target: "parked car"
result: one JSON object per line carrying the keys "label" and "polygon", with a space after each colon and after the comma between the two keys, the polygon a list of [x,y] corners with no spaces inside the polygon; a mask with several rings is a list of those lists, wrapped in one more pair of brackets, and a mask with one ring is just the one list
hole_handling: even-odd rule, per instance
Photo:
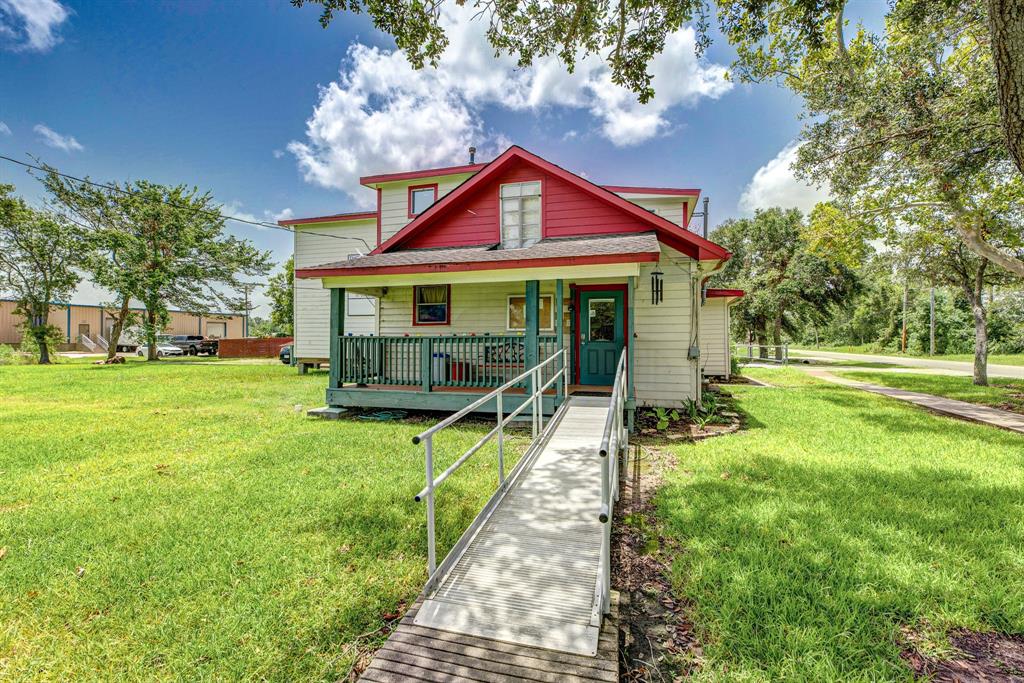
{"label": "parked car", "polygon": [[292,351],[292,345],[288,345],[282,346],[279,352],[279,358],[282,363],[287,365],[291,365]]}
{"label": "parked car", "polygon": [[[169,343],[162,341],[157,341],[156,348],[157,357],[174,356],[182,356],[186,353],[182,349]],[[137,355],[140,357],[146,357],[148,354],[148,348],[146,345],[138,346]]]}
{"label": "parked car", "polygon": [[216,339],[209,339],[201,335],[175,335],[169,337],[166,342],[182,350],[182,352],[194,356],[199,354],[216,355],[218,350],[218,343]]}

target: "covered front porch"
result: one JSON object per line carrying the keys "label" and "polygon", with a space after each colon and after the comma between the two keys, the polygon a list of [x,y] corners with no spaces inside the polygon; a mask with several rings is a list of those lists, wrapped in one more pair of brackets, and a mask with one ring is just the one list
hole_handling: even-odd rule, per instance
{"label": "covered front porch", "polygon": [[[583,284],[563,279],[494,282],[490,277],[478,283],[465,283],[465,277],[457,279],[455,302],[460,314],[443,327],[460,331],[435,333],[429,328],[414,328],[396,335],[391,310],[408,317],[417,285],[330,287],[331,295],[331,359],[327,403],[333,407],[372,407],[455,411],[565,350],[565,354],[538,370],[536,381],[544,385],[566,365],[570,381],[553,383],[541,398],[542,411],[550,416],[570,394],[610,394],[612,374],[607,381],[579,361],[581,355],[599,364],[604,355],[614,359],[628,344],[628,331],[634,326],[629,316],[636,278],[633,274],[602,284]],[[351,337],[344,332],[344,307],[347,291],[377,296],[381,312],[380,335]],[[612,333],[590,331],[591,315],[580,322],[580,298],[588,309],[606,306]],[[522,315],[522,331],[499,330],[520,325],[511,321],[496,322],[514,304]],[[531,393],[534,380],[532,376],[507,393]],[[494,413],[499,408],[491,401],[480,406],[479,411]],[[470,303],[464,300],[473,295],[476,310],[470,311]],[[597,295],[604,291],[610,292],[606,299]]]}

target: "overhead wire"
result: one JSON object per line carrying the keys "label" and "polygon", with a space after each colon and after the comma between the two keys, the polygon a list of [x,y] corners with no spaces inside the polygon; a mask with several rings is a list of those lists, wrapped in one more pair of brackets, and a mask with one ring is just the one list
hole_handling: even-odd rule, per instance
{"label": "overhead wire", "polygon": [[[138,192],[117,186],[99,182],[65,173],[52,166],[41,166],[16,159],[0,154],[0,159],[29,169],[45,173],[53,173],[63,178],[131,196],[141,196]],[[185,206],[166,200],[154,200],[148,197],[140,197],[147,201],[156,201],[175,208],[192,210],[209,216],[262,228],[280,230],[295,234],[299,232],[291,228],[274,223],[243,218],[221,212]],[[358,237],[319,232],[303,229],[301,233],[336,239],[349,240],[361,242],[369,253],[373,248],[363,239]]]}

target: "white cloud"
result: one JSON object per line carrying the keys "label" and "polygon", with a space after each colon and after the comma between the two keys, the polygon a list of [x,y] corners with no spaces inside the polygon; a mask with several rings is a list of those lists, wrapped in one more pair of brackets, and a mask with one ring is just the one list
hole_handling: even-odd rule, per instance
{"label": "white cloud", "polygon": [[758,209],[764,209],[777,206],[785,208],[798,208],[807,214],[817,203],[829,200],[830,194],[827,187],[818,188],[807,184],[794,176],[791,167],[796,160],[798,151],[801,143],[794,141],[788,144],[771,160],[758,169],[744,191],[739,202],[740,210],[751,215]]}
{"label": "white cloud", "polygon": [[0,121],[0,134],[9,136],[12,135],[12,132],[8,125],[2,121]]}
{"label": "white cloud", "polygon": [[67,152],[80,151],[85,149],[72,135],[61,135],[44,124],[41,123],[34,126],[33,130],[40,136],[42,142],[48,146],[57,149]]}
{"label": "white cloud", "polygon": [[[256,223],[275,223],[279,220],[285,220],[293,217],[295,212],[290,208],[285,208],[279,211],[268,210],[264,210],[261,217],[244,209],[244,205],[236,199],[225,204],[221,207],[220,211],[223,216],[228,216]],[[261,230],[268,230],[273,229],[268,226],[263,226],[257,225],[252,227]],[[227,222],[231,225],[232,221]]]}
{"label": "white cloud", "polygon": [[0,0],[0,36],[5,37],[11,48],[18,51],[31,51],[44,52],[49,50],[62,40],[57,29],[70,17],[70,10],[56,0]]}
{"label": "white cloud", "polygon": [[609,67],[597,57],[580,60],[571,75],[556,57],[540,58],[530,68],[519,68],[511,56],[496,57],[485,36],[487,22],[473,19],[473,7],[446,6],[442,20],[450,42],[437,68],[412,69],[402,52],[355,44],[350,47],[337,80],[320,89],[319,101],[306,126],[306,139],[288,144],[308,182],[345,191],[368,206],[374,200],[370,193],[359,190],[358,178],[361,174],[465,162],[469,145],[476,144],[481,160],[504,148],[505,138],[485,128],[482,111],[492,105],[512,111],[534,112],[553,107],[580,109],[592,115],[597,131],[618,147],[642,143],[671,129],[666,113],[676,106],[693,106],[703,98],[718,98],[733,86],[725,78],[725,67],[699,61],[694,54],[694,31],[687,27],[669,36],[663,53],[654,59],[650,66],[656,95],[650,104],[640,105],[632,93],[612,83]]}

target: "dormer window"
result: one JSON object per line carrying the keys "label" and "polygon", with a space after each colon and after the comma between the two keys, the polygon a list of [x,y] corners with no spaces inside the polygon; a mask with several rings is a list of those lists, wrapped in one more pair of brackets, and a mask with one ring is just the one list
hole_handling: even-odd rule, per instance
{"label": "dormer window", "polygon": [[501,240],[502,248],[513,249],[531,246],[541,239],[541,181],[532,181],[519,183],[503,184],[500,188],[501,214]]}
{"label": "dormer window", "polygon": [[436,201],[438,187],[437,183],[428,185],[410,186],[408,192],[408,217],[413,218],[426,210]]}

